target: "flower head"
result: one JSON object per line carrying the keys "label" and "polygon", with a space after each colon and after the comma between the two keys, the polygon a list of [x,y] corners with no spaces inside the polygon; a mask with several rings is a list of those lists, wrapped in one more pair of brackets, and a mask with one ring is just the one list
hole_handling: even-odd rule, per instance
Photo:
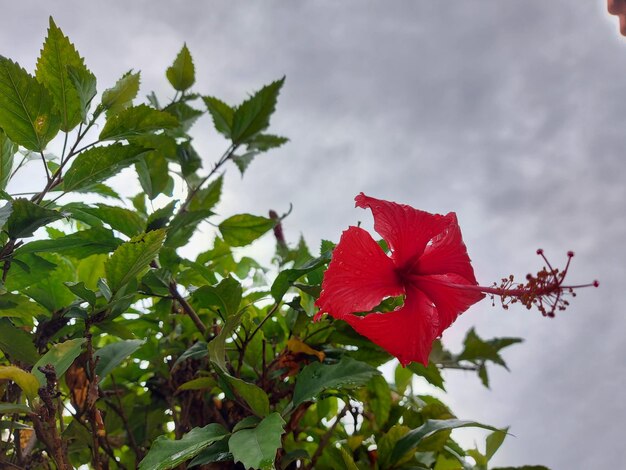
{"label": "flower head", "polygon": [[[389,257],[366,231],[358,227],[349,227],[342,235],[324,277],[321,294],[316,303],[321,313],[327,313],[350,324],[356,331],[398,358],[403,365],[416,361],[427,364],[432,344],[455,320],[459,315],[485,296],[478,290],[458,288],[477,284],[455,214],[439,215],[417,210],[409,206],[368,197],[362,193],[355,198],[357,207],[370,208],[374,217],[374,228],[387,243],[391,251]],[[354,313],[370,311],[385,298],[404,295],[404,305],[391,312],[382,313],[376,312],[361,316]]]}

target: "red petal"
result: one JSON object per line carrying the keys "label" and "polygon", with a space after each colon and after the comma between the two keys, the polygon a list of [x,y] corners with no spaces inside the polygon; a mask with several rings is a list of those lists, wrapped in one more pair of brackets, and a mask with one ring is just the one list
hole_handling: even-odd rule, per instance
{"label": "red petal", "polygon": [[396,357],[404,365],[414,361],[419,362],[427,366],[432,344],[438,335],[436,327],[438,313],[431,301],[421,292],[411,287],[406,296],[404,306],[392,312],[384,313],[372,313],[366,316],[346,315],[343,319],[348,323],[360,334],[366,337]]}
{"label": "red petal", "polygon": [[464,278],[456,274],[445,274],[443,275],[413,276],[411,280],[416,288],[422,291],[434,304],[438,310],[437,336],[441,335],[456,319],[457,317],[475,303],[483,299],[485,295],[479,291],[467,290],[457,287],[460,285],[475,285],[475,283],[470,283]]}
{"label": "red petal", "polygon": [[462,284],[470,283],[477,284],[475,277],[465,245],[462,239],[461,231],[454,213],[450,213],[445,217],[449,218],[450,223],[444,230],[433,239],[431,244],[427,245],[422,256],[419,259],[411,271],[419,275],[440,274],[447,274],[451,273],[460,275],[467,281]]}
{"label": "red petal", "polygon": [[321,295],[315,304],[320,308],[320,312],[326,312],[337,318],[341,318],[350,313],[370,310],[381,302],[384,297],[402,295],[404,291],[394,270],[394,265],[392,261],[365,230],[355,227],[349,227],[343,234],[333,253],[331,261],[324,275]]}
{"label": "red petal", "polygon": [[450,224],[449,215],[445,217],[437,214],[433,214],[415,209],[407,205],[371,198],[361,193],[355,199],[357,207],[370,208],[374,217],[374,228],[385,240],[393,252],[392,257],[398,267],[404,266],[407,261],[418,258],[423,252],[428,242]]}

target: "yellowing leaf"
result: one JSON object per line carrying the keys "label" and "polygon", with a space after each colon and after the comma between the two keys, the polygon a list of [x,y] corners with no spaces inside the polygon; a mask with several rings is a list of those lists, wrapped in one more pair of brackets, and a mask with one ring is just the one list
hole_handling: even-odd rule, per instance
{"label": "yellowing leaf", "polygon": [[288,340],[287,345],[288,350],[295,354],[301,353],[316,356],[320,362],[323,362],[325,355],[323,352],[315,350],[294,336]]}
{"label": "yellowing leaf", "polygon": [[37,393],[40,385],[38,379],[32,374],[14,366],[0,366],[0,379],[9,379],[16,383],[24,392],[29,400],[30,401],[37,397]]}

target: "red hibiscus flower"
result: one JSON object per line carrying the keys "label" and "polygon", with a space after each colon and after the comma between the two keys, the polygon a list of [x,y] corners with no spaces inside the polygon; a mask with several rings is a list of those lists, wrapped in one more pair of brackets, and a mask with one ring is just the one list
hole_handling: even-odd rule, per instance
{"label": "red hibiscus flower", "polygon": [[[358,227],[349,227],[342,235],[324,277],[321,294],[316,303],[320,310],[316,318],[325,313],[347,322],[359,333],[397,357],[403,366],[415,360],[427,366],[432,344],[455,320],[459,315],[484,297],[483,293],[470,287],[477,284],[455,214],[439,215],[417,210],[409,206],[368,197],[362,193],[355,198],[357,207],[372,209],[375,229],[387,243],[392,255],[387,255],[366,231]],[[353,313],[370,311],[385,298],[404,294],[404,305],[391,312],[370,314],[362,316]]]}

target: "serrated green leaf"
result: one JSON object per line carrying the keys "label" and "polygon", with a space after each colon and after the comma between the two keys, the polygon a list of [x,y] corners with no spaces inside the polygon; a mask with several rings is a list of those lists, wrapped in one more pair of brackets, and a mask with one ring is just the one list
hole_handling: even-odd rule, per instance
{"label": "serrated green leaf", "polygon": [[429,362],[427,367],[420,363],[413,362],[406,367],[415,374],[424,378],[431,384],[445,391],[444,380],[441,374],[439,369],[433,362]]}
{"label": "serrated green leaf", "polygon": [[38,380],[40,385],[43,386],[47,383],[45,377],[37,368],[50,364],[55,368],[57,379],[61,378],[76,358],[81,353],[83,344],[86,342],[86,338],[77,338],[53,345],[47,353],[42,357],[37,362],[33,367],[33,374]]}
{"label": "serrated green leaf", "polygon": [[171,66],[167,69],[166,74],[168,80],[177,91],[184,91],[191,87],[195,81],[195,70],[192,57],[185,43]]}
{"label": "serrated green leaf", "polygon": [[229,139],[231,135],[234,115],[235,111],[233,108],[217,98],[209,96],[203,96],[202,98],[212,118],[215,129]]}
{"label": "serrated green leaf", "polygon": [[330,260],[330,253],[326,252],[321,256],[306,263],[299,268],[288,269],[281,271],[271,286],[271,293],[273,297],[277,302],[281,300],[285,294],[294,282],[303,276],[319,268],[325,264]]}
{"label": "serrated green leaf", "polygon": [[81,67],[75,67],[70,64],[67,68],[70,78],[77,92],[80,104],[80,112],[83,123],[87,123],[88,112],[89,112],[91,102],[97,93],[97,81],[95,75],[85,68]]}
{"label": "serrated green leaf", "polygon": [[53,98],[45,87],[16,63],[0,55],[0,126],[12,141],[32,151],[41,152],[45,149],[48,142],[58,133],[61,123],[60,118],[54,107]]}
{"label": "serrated green leaf", "polygon": [[174,102],[162,110],[169,113],[178,118],[180,135],[177,133],[180,137],[184,137],[184,133],[188,132],[197,119],[204,114],[204,112],[196,109],[183,102]]}
{"label": "serrated green leaf", "polygon": [[96,368],[96,373],[102,380],[104,378],[145,343],[145,340],[127,340],[108,344],[94,353],[94,357],[99,358]]}
{"label": "serrated green leaf", "polygon": [[39,279],[24,291],[27,295],[50,311],[53,312],[68,306],[75,300],[75,296],[65,288],[64,282],[76,282],[76,274],[74,265],[67,259],[55,253],[44,253],[44,257],[54,262],[56,266],[53,271],[42,279]]}
{"label": "serrated green leaf", "polygon": [[222,222],[219,226],[220,231],[225,242],[232,246],[246,246],[264,234],[275,226],[276,221],[264,217],[247,214],[239,214],[231,217]]}
{"label": "serrated green leaf", "polygon": [[12,201],[12,211],[6,223],[5,229],[11,238],[17,239],[31,237],[37,229],[63,217],[62,213],[48,209],[33,203],[26,199],[20,198]]}
{"label": "serrated green leaf", "polygon": [[[118,206],[113,206],[100,203],[93,206],[82,205],[77,208],[82,212],[96,217],[101,221],[107,224],[114,230],[116,230],[127,236],[131,237],[140,234],[143,230],[144,226],[144,222],[137,212]],[[72,213],[72,207],[68,208]]]}
{"label": "serrated green leaf", "polygon": [[441,420],[436,420],[428,419],[423,425],[409,432],[405,436],[398,440],[392,452],[391,459],[391,463],[394,464],[411,450],[415,448],[426,438],[440,431],[449,430],[467,427],[476,427],[493,431],[497,430],[496,428],[476,422],[453,419]]}
{"label": "serrated green leaf", "polygon": [[204,308],[216,307],[228,317],[235,315],[239,309],[242,297],[242,289],[241,284],[231,277],[227,277],[220,282],[217,286],[203,286],[194,291],[192,295],[193,303],[199,307]]}
{"label": "serrated green leaf", "polygon": [[486,441],[486,449],[485,456],[488,462],[498,450],[501,446],[505,439],[508,433],[508,427],[501,430],[496,431],[487,436]]}
{"label": "serrated green leaf", "polygon": [[177,159],[181,167],[181,170],[183,177],[187,177],[195,173],[198,169],[202,167],[202,160],[189,141],[186,141],[177,146]]}
{"label": "serrated green leaf", "polygon": [[193,211],[200,210],[211,210],[219,201],[221,196],[223,184],[223,175],[221,175],[214,180],[205,188],[201,189],[195,193],[189,205],[189,210]]}
{"label": "serrated green leaf", "polygon": [[21,291],[30,286],[41,282],[49,277],[57,267],[56,264],[37,255],[31,254],[18,255],[13,259],[12,266],[8,274],[5,284],[8,291]]}
{"label": "serrated green leaf", "polygon": [[75,76],[81,76],[85,78],[90,76],[95,88],[95,77],[85,67],[83,59],[72,44],[50,17],[50,23],[47,36],[43,45],[36,67],[36,79],[45,86],[51,94],[61,119],[61,130],[68,132],[80,123],[85,112],[77,89],[70,75],[69,67],[73,68]]}
{"label": "serrated green leaf", "polygon": [[139,179],[141,185],[148,199],[153,200],[159,195],[165,192],[167,188],[171,178],[169,174],[168,162],[160,152],[152,151],[147,153],[137,162],[135,166]]}
{"label": "serrated green leaf", "polygon": [[208,343],[208,348],[210,360],[215,364],[223,371],[227,373],[228,372],[225,360],[226,352],[226,341],[231,338],[235,331],[241,323],[244,311],[240,311],[235,315],[228,317],[225,324],[217,336]]}
{"label": "serrated green leaf", "polygon": [[176,205],[178,201],[174,200],[165,206],[161,208],[156,210],[148,216],[146,223],[146,232],[166,227],[168,223],[174,212]]}
{"label": "serrated green leaf", "polygon": [[235,155],[231,158],[239,170],[242,176],[244,175],[246,170],[253,160],[256,155],[256,152],[248,152],[242,155]]}
{"label": "serrated green leaf", "polygon": [[81,193],[91,193],[110,198],[116,199],[121,201],[123,200],[121,196],[109,186],[102,183],[97,183],[81,189],[76,190],[76,192]]}
{"label": "serrated green leaf", "polygon": [[94,147],[85,151],[78,155],[64,177],[63,191],[68,192],[86,188],[96,183],[99,183],[113,176],[126,167],[132,164],[146,151],[143,147],[134,145],[123,145],[119,143],[101,147]]}
{"label": "serrated green leaf", "polygon": [[277,98],[284,81],[284,77],[264,87],[235,109],[232,121],[232,133],[231,138],[234,143],[242,143],[266,129],[269,125],[270,118],[275,109]]}
{"label": "serrated green leaf", "polygon": [[374,375],[380,375],[379,370],[367,364],[344,356],[339,363],[332,365],[323,364],[318,362],[307,365],[300,373],[297,378],[293,396],[293,406],[294,408],[304,402],[314,398],[325,389],[332,388],[341,388],[358,386],[367,383]]}
{"label": "serrated green leaf", "polygon": [[148,453],[139,465],[139,470],[166,470],[171,469],[199,454],[205,448],[227,435],[227,431],[219,424],[212,423],[200,428],[195,428],[184,435],[181,439],[176,441],[169,439],[165,436],[159,436],[153,443]]}
{"label": "serrated green leaf", "polygon": [[166,246],[173,248],[185,245],[190,239],[200,222],[201,222],[214,214],[211,210],[198,210],[196,211],[188,211],[178,212],[170,222],[167,234]]}
{"label": "serrated green leaf", "polygon": [[165,235],[165,230],[157,230],[136,236],[116,249],[105,265],[106,277],[110,288],[115,293],[146,270],[157,255],[163,243]]}
{"label": "serrated green leaf", "polygon": [[76,269],[77,281],[81,281],[84,282],[86,287],[92,290],[97,290],[97,284],[99,279],[105,276],[104,266],[108,259],[107,255],[102,254],[100,255],[92,255],[79,261]]}
{"label": "serrated green leaf", "polygon": [[37,397],[39,386],[39,382],[33,374],[14,366],[0,366],[0,379],[6,379],[11,380],[19,386],[31,402]]}
{"label": "serrated green leaf", "polygon": [[139,90],[140,80],[140,74],[138,73],[133,74],[131,70],[122,76],[113,87],[104,91],[102,97],[101,103],[103,108],[107,110],[107,116],[113,115],[126,108],[131,105],[133,99],[136,97]]}
{"label": "serrated green leaf", "polygon": [[85,286],[84,282],[66,282],[65,284],[68,289],[74,294],[81,299],[87,301],[90,305],[94,306],[97,300],[95,291],[89,289]]}
{"label": "serrated green leaf", "polygon": [[4,132],[0,128],[0,190],[5,190],[10,178],[13,166],[14,157],[18,147],[8,138]]}
{"label": "serrated green leaf", "polygon": [[274,460],[278,449],[281,445],[281,437],[284,432],[284,427],[285,423],[279,413],[272,413],[260,422],[257,427],[250,429],[244,429],[233,433],[229,440],[229,449],[234,458],[235,462],[241,462],[245,468],[252,468],[264,470],[273,468]]}
{"label": "serrated green leaf", "polygon": [[164,129],[173,128],[178,126],[178,121],[175,117],[168,113],[154,109],[142,103],[141,105],[129,107],[108,118],[99,136],[101,140],[117,140],[126,139]]}
{"label": "serrated green leaf", "polygon": [[258,134],[248,142],[247,147],[248,151],[253,151],[264,152],[274,148],[277,148],[283,145],[289,141],[289,138],[268,134]]}
{"label": "serrated green leaf", "polygon": [[111,230],[99,227],[95,227],[70,234],[59,238],[48,240],[39,240],[28,243],[22,246],[17,252],[18,254],[29,253],[53,252],[62,253],[80,259],[96,254],[105,254],[113,251],[123,242],[114,236]]}
{"label": "serrated green leaf", "polygon": [[464,349],[457,358],[458,361],[467,360],[472,362],[491,361],[504,367],[508,370],[505,362],[499,354],[499,351],[505,347],[521,342],[522,338],[497,338],[487,341],[482,340],[476,333],[472,327],[468,332],[464,341]]}
{"label": "serrated green leaf", "polygon": [[[28,365],[32,365],[38,360],[39,356],[33,342],[33,336],[25,331],[14,326],[12,322],[6,318],[0,318],[0,350],[14,361],[18,361]],[[5,296],[0,296],[0,300],[4,297]]]}

